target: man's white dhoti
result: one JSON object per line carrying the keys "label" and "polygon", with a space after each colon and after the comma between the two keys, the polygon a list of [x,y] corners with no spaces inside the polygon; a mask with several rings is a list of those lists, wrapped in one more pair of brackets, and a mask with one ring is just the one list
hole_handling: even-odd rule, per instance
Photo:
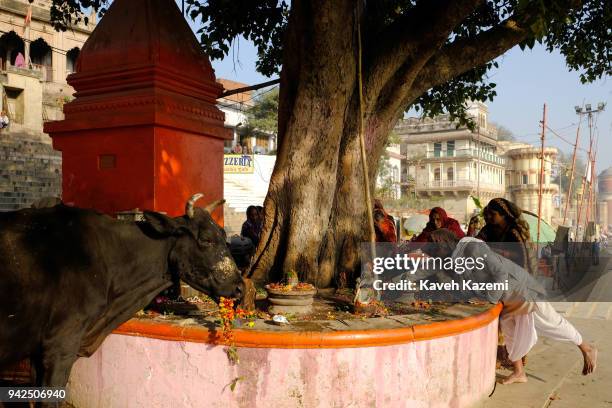
{"label": "man's white dhoti", "polygon": [[532,312],[525,314],[512,315],[514,314],[502,315],[500,322],[500,326],[503,334],[510,361],[517,361],[527,354],[532,347],[537,343],[538,335],[560,341],[566,341],[571,342],[576,345],[582,344],[582,337],[572,324],[555,311],[551,304],[547,302],[536,302]]}

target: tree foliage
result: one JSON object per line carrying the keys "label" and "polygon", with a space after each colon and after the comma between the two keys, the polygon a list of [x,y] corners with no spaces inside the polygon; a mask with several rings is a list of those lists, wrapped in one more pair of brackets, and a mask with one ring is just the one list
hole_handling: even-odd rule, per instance
{"label": "tree foliage", "polygon": [[[599,0],[474,0],[469,13],[452,27],[441,50],[465,49],[473,53],[472,48],[497,38],[501,44],[509,38],[523,48],[532,48],[537,43],[541,43],[550,51],[557,49],[564,55],[569,69],[578,71],[583,82],[589,82],[611,74],[612,14],[612,2]],[[198,34],[204,51],[213,59],[221,59],[229,54],[233,45],[242,38],[253,41],[258,53],[257,70],[268,77],[279,73],[283,64],[283,37],[288,24],[291,7],[288,0],[186,0],[188,14],[199,26]],[[423,8],[432,8],[437,16],[453,12],[453,2],[432,0],[379,0],[362,3],[362,35],[364,39],[364,70],[368,69],[380,50],[391,51],[395,48],[380,44],[381,38],[399,42],[403,40],[406,32],[414,27],[416,19],[425,17],[423,24],[429,23],[430,15],[421,13]],[[423,90],[417,98],[407,102],[406,109],[413,107],[429,117],[446,111],[463,123],[471,124],[466,114],[465,100],[490,101],[496,96],[495,85],[489,80],[488,72],[498,64],[494,60],[498,55],[492,53],[490,58],[472,58],[473,65],[440,83],[435,83]],[[57,29],[64,29],[75,21],[88,20],[81,11],[90,8],[102,12],[110,0],[52,0],[51,17]]]}
{"label": "tree foliage", "polygon": [[[560,192],[563,194],[568,191],[572,168],[572,155],[564,152],[560,151],[557,158],[556,163],[558,166],[558,170],[554,176],[552,182],[555,184],[560,185]],[[580,193],[579,189],[582,184],[582,180],[585,174],[586,164],[584,160],[579,156],[577,156],[575,165],[574,174],[572,185],[572,197],[575,197],[577,193]]]}
{"label": "tree foliage", "polygon": [[278,86],[277,87],[261,92],[255,97],[255,101],[253,106],[247,110],[248,126],[251,130],[255,131],[259,130],[267,133],[271,133],[275,135],[278,133],[278,118],[279,96]]}
{"label": "tree foliage", "polygon": [[503,141],[514,141],[517,139],[516,138],[513,132],[505,126],[494,123],[492,124],[497,128],[497,132],[498,140]]}

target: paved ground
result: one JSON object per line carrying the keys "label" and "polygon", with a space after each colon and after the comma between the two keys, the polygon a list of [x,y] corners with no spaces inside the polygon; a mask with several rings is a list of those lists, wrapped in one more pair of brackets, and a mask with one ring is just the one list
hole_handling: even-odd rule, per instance
{"label": "paved ground", "polygon": [[[612,262],[608,267],[609,273],[594,287],[589,298],[593,302],[555,303],[555,308],[569,319],[581,332],[584,339],[595,343],[599,351],[597,370],[593,376],[581,376],[582,358],[576,346],[552,341],[542,338],[529,354],[526,370],[529,380],[527,384],[514,384],[506,386],[498,384],[493,394],[488,400],[476,407],[481,408],[612,408],[612,303],[597,301],[612,298]],[[510,373],[506,370],[498,370],[498,377]]]}

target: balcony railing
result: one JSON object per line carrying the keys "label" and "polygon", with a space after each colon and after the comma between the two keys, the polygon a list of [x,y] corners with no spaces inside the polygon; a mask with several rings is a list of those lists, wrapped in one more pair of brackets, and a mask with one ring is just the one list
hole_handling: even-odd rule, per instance
{"label": "balcony railing", "polygon": [[454,190],[461,190],[463,189],[468,190],[477,189],[479,184],[481,190],[504,192],[504,185],[500,183],[501,184],[482,182],[478,183],[478,181],[462,179],[457,180],[444,180],[418,181],[416,184],[417,189],[430,189],[441,190],[445,189]]}
{"label": "balcony railing", "polygon": [[48,82],[53,82],[53,67],[48,65],[32,64],[31,63],[32,70],[36,71],[41,72],[43,81]]}
{"label": "balcony railing", "polygon": [[436,158],[459,157],[471,157],[477,159],[480,155],[480,159],[488,162],[500,165],[505,165],[505,158],[501,157],[496,154],[472,148],[467,149],[449,150],[445,151],[441,150],[428,150],[426,157],[429,158]]}

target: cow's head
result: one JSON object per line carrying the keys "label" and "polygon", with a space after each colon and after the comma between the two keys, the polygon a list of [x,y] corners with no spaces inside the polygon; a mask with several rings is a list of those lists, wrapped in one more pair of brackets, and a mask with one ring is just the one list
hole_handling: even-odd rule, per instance
{"label": "cow's head", "polygon": [[159,234],[174,238],[174,244],[169,255],[170,268],[183,280],[195,289],[204,292],[216,300],[220,297],[236,298],[240,299],[244,293],[244,284],[239,271],[228,250],[224,232],[213,220],[210,214],[216,207],[223,204],[224,200],[217,200],[205,208],[194,208],[195,201],[202,197],[202,194],[196,194],[186,203],[186,214],[180,217],[173,218],[154,212],[145,212],[144,216],[149,225]]}

